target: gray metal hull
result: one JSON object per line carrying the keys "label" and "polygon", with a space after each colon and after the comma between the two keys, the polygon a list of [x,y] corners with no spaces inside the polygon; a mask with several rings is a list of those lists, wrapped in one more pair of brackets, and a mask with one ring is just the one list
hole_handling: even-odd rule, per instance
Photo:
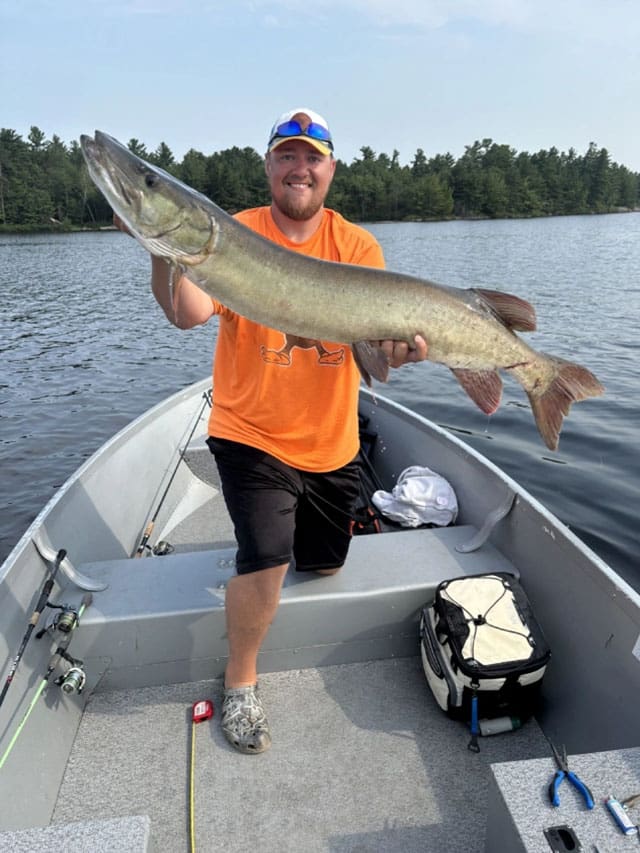
{"label": "gray metal hull", "polygon": [[[326,757],[319,754],[312,736],[306,754],[287,771],[285,755],[274,744],[264,785],[317,762],[320,791],[328,784],[329,765],[339,776],[353,759],[346,754],[344,769],[334,766],[340,760],[340,732],[356,740],[363,726],[355,710],[353,719],[344,719],[345,706],[361,701],[366,709],[371,701],[359,674],[366,672],[381,690],[381,715],[388,709],[389,723],[376,728],[388,763],[427,766],[434,741],[452,732],[453,745],[443,746],[445,763],[449,749],[458,749],[466,734],[439,711],[429,710],[431,698],[421,678],[416,680],[418,613],[443,578],[504,569],[520,576],[553,653],[543,684],[543,705],[536,726],[521,736],[514,732],[516,761],[540,758],[547,753],[545,736],[565,745],[571,754],[637,747],[637,699],[640,696],[640,597],[556,518],[498,469],[464,443],[414,413],[367,392],[362,392],[361,411],[379,437],[373,458],[379,475],[389,489],[404,468],[412,464],[429,465],[455,486],[461,512],[456,527],[387,533],[354,538],[347,565],[337,577],[302,579],[289,572],[281,605],[261,654],[260,668],[276,714],[280,693],[293,718],[318,714],[318,731],[329,725]],[[226,658],[224,588],[233,571],[234,536],[218,489],[215,466],[204,444],[207,412],[202,409],[205,381],[163,402],[110,441],[71,478],[39,516],[0,570],[1,656],[10,665],[45,576],[45,564],[32,542],[37,535],[54,549],[65,548],[74,567],[104,591],[97,591],[73,640],[73,655],[84,659],[89,685],[80,697],[67,697],[51,685],[36,707],[0,774],[0,802],[13,804],[2,811],[0,832],[70,821],[152,813],[152,836],[158,839],[158,811],[134,804],[125,812],[111,802],[105,815],[83,802],[78,789],[92,790],[78,767],[91,762],[91,742],[98,757],[104,734],[87,726],[106,722],[105,713],[122,730],[114,738],[127,751],[128,730],[147,698],[161,716],[163,690],[169,691],[166,706],[199,698],[201,687],[218,695]],[[0,754],[4,752],[30,700],[53,650],[48,638],[32,640],[0,712]],[[156,523],[151,543],[168,538],[175,552],[163,557],[131,559],[147,522],[155,510],[192,427],[199,422]],[[370,833],[371,846],[362,849],[396,849],[372,819],[371,827],[363,826],[367,809],[360,810],[358,820],[335,832],[347,835],[353,830],[353,846],[286,846],[283,834],[269,833],[269,845],[255,849],[360,849],[355,844]],[[247,759],[225,751],[217,729],[206,749],[211,773],[220,760],[232,778],[237,767],[239,785],[247,785]],[[400,707],[390,697],[403,696],[412,709],[412,759],[389,733],[399,723]],[[409,832],[409,818],[397,849],[482,850],[482,846],[439,846],[446,834],[444,825],[433,835],[435,847],[424,847],[424,835]],[[465,553],[492,511],[514,497],[510,512],[493,526],[485,543]],[[246,849],[233,846],[228,816],[211,829],[217,844],[203,849]],[[53,599],[78,602],[82,594],[61,575]],[[433,808],[456,795],[459,773],[435,790]],[[164,731],[164,741],[174,738],[181,744],[188,730],[184,709],[174,732]],[[183,805],[185,753],[166,759],[180,764],[177,797]],[[268,805],[286,826],[289,807],[285,798]],[[239,794],[227,786],[228,803],[220,802],[221,815],[237,807]],[[340,713],[321,724],[323,696]],[[127,774],[147,772],[138,758],[128,767]],[[487,750],[495,761],[510,757],[493,745]],[[470,760],[463,747],[456,758],[465,768]],[[340,687],[340,677],[353,681],[353,691]],[[478,818],[481,824],[488,807],[483,799]],[[360,772],[371,774],[372,754]],[[281,738],[286,744],[287,721],[283,719]],[[424,702],[425,730],[418,706]],[[428,789],[437,784],[429,774]]]}

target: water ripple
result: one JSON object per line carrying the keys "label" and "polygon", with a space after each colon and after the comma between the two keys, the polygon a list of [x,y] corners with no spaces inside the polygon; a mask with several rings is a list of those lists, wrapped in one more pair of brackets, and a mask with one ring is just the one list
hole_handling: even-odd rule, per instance
{"label": "water ripple", "polygon": [[[527,336],[534,346],[588,365],[606,386],[605,397],[575,406],[565,424],[558,453],[551,455],[540,441],[524,394],[516,383],[506,380],[503,405],[491,418],[476,410],[447,369],[427,363],[393,373],[392,381],[380,391],[455,432],[531,491],[629,581],[640,589],[640,544],[635,536],[640,457],[633,427],[640,421],[639,366],[636,358],[640,312],[640,214],[521,221],[382,224],[367,226],[381,241],[389,267],[460,287],[499,287],[531,300],[537,308],[539,331]],[[29,523],[62,482],[112,434],[161,399],[209,373],[216,325],[184,332],[170,326],[149,292],[149,257],[132,241],[117,232],[92,234],[21,236],[0,235],[0,285],[2,292],[0,363],[0,560],[4,558]]]}

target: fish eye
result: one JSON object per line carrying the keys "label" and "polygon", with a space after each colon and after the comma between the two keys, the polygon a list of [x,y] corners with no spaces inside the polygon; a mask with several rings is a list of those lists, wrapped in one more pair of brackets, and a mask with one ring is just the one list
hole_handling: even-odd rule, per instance
{"label": "fish eye", "polygon": [[147,187],[152,188],[156,185],[158,181],[158,177],[155,173],[151,172],[147,172],[144,179]]}

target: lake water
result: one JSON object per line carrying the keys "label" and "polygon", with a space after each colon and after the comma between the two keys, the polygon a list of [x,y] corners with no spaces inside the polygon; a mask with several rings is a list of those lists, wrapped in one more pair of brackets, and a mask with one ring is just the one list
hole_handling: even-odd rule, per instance
{"label": "lake water", "polygon": [[[398,224],[386,223],[368,226],[383,245],[388,267],[459,287],[481,286],[506,290],[530,300],[537,309],[539,331],[526,337],[534,347],[587,365],[607,387],[605,397],[576,404],[564,426],[558,452],[550,454],[540,440],[523,390],[507,378],[502,406],[491,418],[478,411],[446,368],[426,363],[394,371],[390,384],[378,390],[457,433],[527,488],[636,588],[640,589],[639,493],[640,473],[640,371],[638,333],[640,326],[640,213],[528,220]],[[171,327],[150,294],[148,257],[135,241],[115,232],[0,237],[0,561],[5,558],[33,518],[64,480],[111,435],[153,404],[210,372],[216,324],[186,332]]]}

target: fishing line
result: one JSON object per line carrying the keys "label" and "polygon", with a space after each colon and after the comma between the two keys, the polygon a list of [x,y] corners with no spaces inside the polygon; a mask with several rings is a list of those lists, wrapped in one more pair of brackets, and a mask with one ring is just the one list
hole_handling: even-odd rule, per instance
{"label": "fishing line", "polygon": [[203,404],[198,412],[185,445],[180,451],[178,460],[175,466],[154,513],[146,527],[137,548],[132,556],[136,558],[140,558],[148,547],[148,542],[154,529],[156,521],[181,463],[185,457],[187,451],[191,440],[200,421],[203,412],[207,403],[211,406],[211,397],[210,392],[203,392]]}

